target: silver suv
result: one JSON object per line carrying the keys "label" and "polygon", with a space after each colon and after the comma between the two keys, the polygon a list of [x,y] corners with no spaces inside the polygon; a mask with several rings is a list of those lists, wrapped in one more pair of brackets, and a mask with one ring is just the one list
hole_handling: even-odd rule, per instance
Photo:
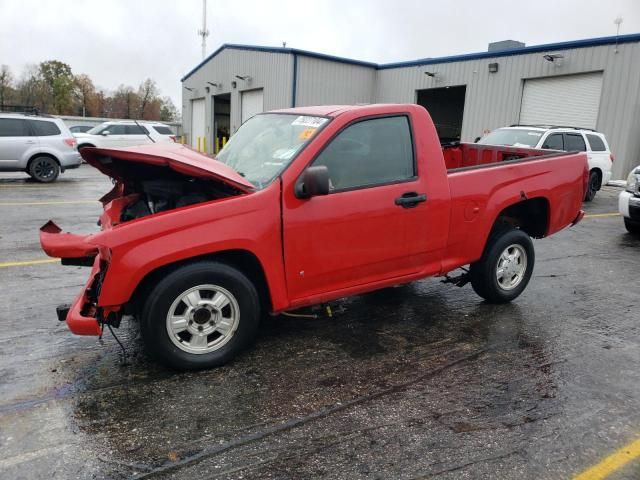
{"label": "silver suv", "polygon": [[67,169],[76,168],[81,165],[81,157],[77,149],[77,142],[62,120],[54,117],[15,113],[0,113],[0,172],[11,172],[24,171],[37,181],[47,183],[55,181],[60,173]]}

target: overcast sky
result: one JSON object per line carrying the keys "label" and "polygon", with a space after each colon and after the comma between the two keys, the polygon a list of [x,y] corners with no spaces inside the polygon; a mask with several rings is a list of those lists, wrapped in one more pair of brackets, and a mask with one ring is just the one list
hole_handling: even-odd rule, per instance
{"label": "overcast sky", "polygon": [[[520,40],[530,45],[611,35],[615,34],[614,18],[622,16],[621,34],[640,33],[640,0],[540,0],[523,2],[515,0],[459,0],[455,1],[383,0],[280,1],[274,0],[208,0],[208,53],[225,43],[279,46],[286,40],[287,46],[380,63],[485,51],[489,42],[507,39]],[[196,33],[201,24],[202,0],[0,0],[0,64],[8,64],[18,77],[26,64],[56,59],[70,64],[75,73],[88,73],[98,87],[112,91],[120,84],[136,86],[147,77],[155,79],[163,95],[168,95],[180,106],[180,78],[201,61],[200,39]]]}

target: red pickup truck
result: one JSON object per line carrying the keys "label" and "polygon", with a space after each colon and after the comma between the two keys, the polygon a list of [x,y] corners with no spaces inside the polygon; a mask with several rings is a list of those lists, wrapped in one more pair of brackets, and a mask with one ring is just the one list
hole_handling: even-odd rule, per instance
{"label": "red pickup truck", "polygon": [[63,264],[91,266],[89,280],[71,306],[58,306],[58,315],[76,335],[101,335],[104,325],[118,327],[124,314],[138,317],[146,350],[161,363],[180,369],[206,368],[226,363],[251,341],[263,313],[277,313],[432,276],[441,276],[466,265],[471,266],[451,280],[460,285],[470,282],[477,293],[489,302],[508,302],[519,296],[529,282],[535,261],[531,237],[543,238],[579,221],[588,174],[586,154],[469,144],[441,146],[429,114],[420,105],[390,105],[306,107],[258,114],[243,125],[214,160],[181,145],[156,145],[117,149],[83,149],[85,160],[115,181],[114,189],[102,198],[101,232],[85,236],[66,233],[50,221],[40,231],[42,248],[48,255],[61,258]]}

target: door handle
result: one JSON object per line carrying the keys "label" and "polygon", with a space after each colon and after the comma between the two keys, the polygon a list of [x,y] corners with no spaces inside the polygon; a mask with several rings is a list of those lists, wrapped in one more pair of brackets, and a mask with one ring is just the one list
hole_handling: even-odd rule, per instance
{"label": "door handle", "polygon": [[32,140],[29,140],[24,143],[26,144],[35,144],[36,142]]}
{"label": "door handle", "polygon": [[425,202],[427,199],[426,194],[419,194],[416,192],[406,192],[401,196],[395,199],[395,205],[400,206],[404,208],[411,208],[416,207],[418,203]]}

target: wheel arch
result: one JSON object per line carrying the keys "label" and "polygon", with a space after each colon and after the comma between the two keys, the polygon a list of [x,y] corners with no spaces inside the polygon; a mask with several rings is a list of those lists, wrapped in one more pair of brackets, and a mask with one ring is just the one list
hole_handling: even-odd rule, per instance
{"label": "wheel arch", "polygon": [[247,276],[249,280],[253,282],[258,292],[263,308],[268,311],[272,311],[273,307],[272,296],[267,279],[264,268],[258,257],[251,251],[243,249],[232,249],[188,258],[160,266],[147,273],[137,285],[125,307],[126,313],[135,314],[139,312],[145,299],[155,284],[164,276],[186,265],[204,261],[216,261],[235,268]]}
{"label": "wheel arch", "polygon": [[62,172],[63,168],[58,158],[54,155],[50,153],[46,152],[39,152],[32,155],[31,156],[28,160],[26,166],[26,172],[29,172],[31,165],[31,164],[36,158],[41,157],[47,157],[53,159],[58,165],[58,166]]}
{"label": "wheel arch", "polygon": [[541,238],[547,235],[550,219],[550,205],[548,199],[544,197],[529,198],[510,205],[504,208],[497,216],[491,228],[490,235],[499,229],[508,226],[518,228],[524,231],[532,238]]}
{"label": "wheel arch", "polygon": [[599,181],[597,190],[599,190],[602,188],[603,172],[601,168],[597,167],[594,167],[589,170],[590,174],[593,172],[597,173]]}

